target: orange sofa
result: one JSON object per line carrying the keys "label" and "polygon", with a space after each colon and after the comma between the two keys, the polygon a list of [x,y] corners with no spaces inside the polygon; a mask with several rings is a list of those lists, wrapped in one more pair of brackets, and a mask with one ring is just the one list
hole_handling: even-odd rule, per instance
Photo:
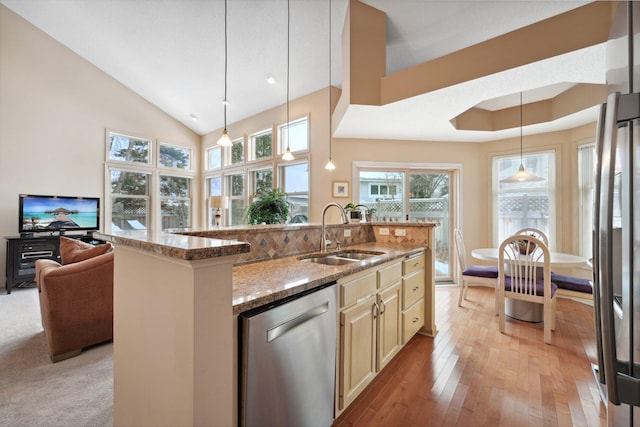
{"label": "orange sofa", "polygon": [[52,260],[36,260],[36,282],[38,287],[42,322],[48,344],[51,359],[54,363],[80,354],[83,348],[113,339],[113,275],[114,255],[111,251],[73,263],[62,265]]}

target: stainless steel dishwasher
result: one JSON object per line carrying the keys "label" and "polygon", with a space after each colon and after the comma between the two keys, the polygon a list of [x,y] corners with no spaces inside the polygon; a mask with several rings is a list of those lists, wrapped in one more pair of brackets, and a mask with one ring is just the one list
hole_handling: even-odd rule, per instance
{"label": "stainless steel dishwasher", "polygon": [[240,372],[240,426],[281,427],[329,427],[334,419],[334,405],[337,313],[336,306],[337,288],[335,282],[318,290],[314,290],[298,297],[239,314]]}

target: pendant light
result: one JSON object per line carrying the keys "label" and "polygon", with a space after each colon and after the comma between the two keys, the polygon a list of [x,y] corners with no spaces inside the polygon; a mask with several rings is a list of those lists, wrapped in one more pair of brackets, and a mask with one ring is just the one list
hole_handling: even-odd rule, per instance
{"label": "pendant light", "polygon": [[329,58],[329,87],[328,85],[329,93],[329,158],[328,162],[325,166],[325,170],[333,170],[336,168],[332,160],[332,103],[331,72],[331,55],[332,51],[331,46],[331,0],[329,0]]}
{"label": "pendant light", "polygon": [[537,176],[526,171],[523,165],[523,124],[522,113],[523,109],[522,92],[520,92],[520,156],[521,160],[520,164],[519,169],[516,173],[506,178],[500,180],[501,183],[533,182],[538,182],[544,180],[544,178]]}
{"label": "pendant light", "polygon": [[287,122],[286,123],[286,137],[287,147],[285,152],[282,157],[283,160],[288,161],[293,160],[294,157],[290,149],[289,142],[289,126],[290,128],[289,119],[289,81],[290,59],[290,0],[287,0],[287,68],[286,109]]}
{"label": "pendant light", "polygon": [[224,68],[225,66],[224,75],[224,97],[223,101],[224,107],[224,129],[221,138],[218,140],[217,145],[222,146],[229,147],[233,145],[228,135],[227,128],[227,108],[228,100],[227,96],[228,64],[228,52],[227,32],[228,28],[227,23],[227,0],[225,0],[224,19],[224,39],[225,47]]}

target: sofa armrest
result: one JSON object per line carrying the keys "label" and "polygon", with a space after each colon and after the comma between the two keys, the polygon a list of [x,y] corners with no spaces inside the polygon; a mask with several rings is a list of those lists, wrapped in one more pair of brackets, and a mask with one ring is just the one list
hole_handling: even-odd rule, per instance
{"label": "sofa armrest", "polygon": [[38,290],[41,291],[40,282],[41,284],[41,278],[43,274],[48,274],[49,271],[56,269],[63,266],[61,264],[53,260],[47,259],[37,259],[35,265],[35,280]]}

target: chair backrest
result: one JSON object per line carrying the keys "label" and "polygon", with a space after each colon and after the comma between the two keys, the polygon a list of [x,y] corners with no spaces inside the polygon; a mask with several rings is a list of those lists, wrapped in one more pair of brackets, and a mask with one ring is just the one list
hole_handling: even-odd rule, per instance
{"label": "chair backrest", "polygon": [[522,228],[514,233],[514,235],[519,235],[524,234],[535,237],[536,238],[542,241],[543,241],[546,246],[549,246],[549,242],[548,238],[544,232],[538,229],[534,228]]}
{"label": "chair backrest", "polygon": [[513,235],[503,241],[499,249],[499,269],[500,285],[504,290],[505,284],[510,292],[529,296],[546,297],[551,297],[550,260],[549,249],[543,241],[527,234],[525,235]]}
{"label": "chair backrest", "polygon": [[460,273],[466,269],[466,265],[465,250],[463,237],[462,232],[459,228],[455,228],[454,233],[455,244],[455,248],[458,259],[460,266]]}

